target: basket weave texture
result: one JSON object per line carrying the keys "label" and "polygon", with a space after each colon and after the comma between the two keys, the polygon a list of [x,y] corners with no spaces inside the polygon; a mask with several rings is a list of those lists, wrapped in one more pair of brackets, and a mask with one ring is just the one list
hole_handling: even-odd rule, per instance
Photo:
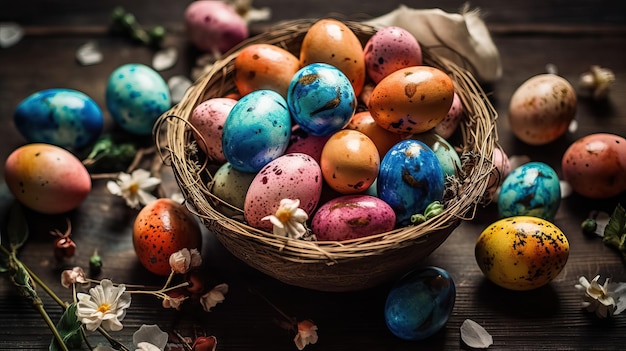
{"label": "basket weave texture", "polygon": [[[362,238],[338,242],[293,240],[250,227],[240,219],[228,217],[216,209],[221,201],[211,193],[211,160],[192,151],[193,131],[188,121],[195,107],[209,98],[220,97],[236,91],[234,83],[234,60],[243,47],[256,43],[275,44],[299,56],[301,42],[308,29],[317,20],[305,19],[279,23],[270,30],[245,41],[230,51],[188,89],[182,101],[160,117],[154,129],[154,137],[165,163],[170,165],[188,206],[231,253],[251,266],[287,284],[323,291],[353,291],[366,289],[394,279],[410,270],[442,244],[462,220],[471,220],[478,205],[488,200],[485,195],[490,184],[490,177],[494,170],[492,159],[493,151],[497,144],[496,120],[497,114],[480,86],[468,71],[444,58],[433,56],[426,47],[422,47],[424,64],[439,68],[449,74],[462,101],[465,115],[452,142],[461,156],[462,168],[458,177],[446,181],[445,209],[443,213],[420,224]],[[376,28],[354,21],[343,21],[359,38],[363,44],[376,32]]]}

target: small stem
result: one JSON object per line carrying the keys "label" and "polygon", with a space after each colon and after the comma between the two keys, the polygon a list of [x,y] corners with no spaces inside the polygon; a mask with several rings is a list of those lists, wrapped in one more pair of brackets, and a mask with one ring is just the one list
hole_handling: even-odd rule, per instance
{"label": "small stem", "polygon": [[64,309],[64,312],[67,307],[67,303],[60,299],[45,283],[26,265],[22,263],[23,266],[36,283],[60,306]]}
{"label": "small stem", "polygon": [[161,289],[161,290],[165,289],[169,285],[172,280],[173,276],[174,276],[175,272],[172,270],[169,275],[165,283]]}
{"label": "small stem", "polygon": [[35,307],[39,312],[42,317],[52,332],[56,341],[57,341],[58,345],[61,349],[65,351],[69,351],[62,338],[58,331],[58,330],[43,307],[43,303],[38,303],[34,305],[36,306]]}
{"label": "small stem", "polygon": [[98,327],[97,329],[109,342],[114,348],[125,351],[130,351],[128,348],[121,343],[116,340],[103,328],[102,327]]}
{"label": "small stem", "polygon": [[111,180],[117,179],[118,175],[119,177],[119,172],[115,173],[106,173],[92,174],[90,175],[92,180],[105,179],[113,179]]}
{"label": "small stem", "polygon": [[287,315],[275,305],[264,296],[255,290],[254,289],[250,289],[250,291],[258,295],[284,318],[291,323],[295,325],[296,323],[295,318],[291,317]]}

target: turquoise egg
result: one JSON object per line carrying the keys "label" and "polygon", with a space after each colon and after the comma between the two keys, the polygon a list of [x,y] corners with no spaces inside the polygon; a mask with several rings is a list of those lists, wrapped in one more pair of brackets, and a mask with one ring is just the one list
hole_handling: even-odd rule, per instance
{"label": "turquoise egg", "polygon": [[553,220],[560,205],[561,195],[560,184],[558,176],[554,169],[545,163],[539,162],[530,162],[520,166],[512,171],[505,179],[502,184],[498,199],[498,208],[500,217],[522,216],[524,215],[538,217],[547,220]]}
{"label": "turquoise egg", "polygon": [[421,141],[431,148],[439,160],[445,175],[448,176],[455,176],[461,168],[461,161],[459,155],[451,144],[443,137],[431,130],[430,131],[418,134],[412,135],[411,138]]}
{"label": "turquoise egg", "polygon": [[154,123],[160,115],[167,111],[171,106],[171,98],[169,89],[165,81],[157,71],[143,64],[126,64],[119,67],[110,75],[106,89],[106,104],[112,118],[121,128],[130,133],[138,135],[147,135],[151,134]]}
{"label": "turquoise egg", "polygon": [[301,68],[293,77],[288,90],[287,100],[290,112],[293,118],[303,131],[315,136],[325,136],[330,135],[340,130],[348,124],[356,109],[356,96],[350,80],[338,69],[331,65],[323,63],[314,63]]}
{"label": "turquoise egg", "polygon": [[429,204],[434,201],[441,201],[444,190],[444,174],[439,161],[434,152],[420,140],[406,139],[393,146],[383,158],[380,164],[379,174],[377,178],[377,193],[379,198],[386,202],[393,208],[396,215],[397,224],[402,226],[410,224],[411,215],[422,213]]}
{"label": "turquoise egg", "polygon": [[225,121],[222,137],[222,146],[224,155],[227,161],[236,169],[243,172],[258,172],[266,164],[284,154],[290,140],[292,123],[291,118],[285,99],[279,94],[271,90],[258,90],[245,95],[234,105]]}
{"label": "turquoise egg", "polygon": [[103,116],[100,108],[95,101],[82,92],[70,89],[48,89],[34,93],[23,100],[14,111],[14,122],[18,130],[29,143],[42,143],[51,144],[65,148],[80,148],[94,142],[102,132],[103,126]]}
{"label": "turquoise egg", "polygon": [[437,267],[430,266],[413,270],[401,278],[392,286],[387,296],[384,311],[385,321],[388,328],[394,335],[402,339],[413,341],[426,339],[434,334],[446,325],[452,312],[455,303],[456,293],[455,284],[449,273],[445,270]]}

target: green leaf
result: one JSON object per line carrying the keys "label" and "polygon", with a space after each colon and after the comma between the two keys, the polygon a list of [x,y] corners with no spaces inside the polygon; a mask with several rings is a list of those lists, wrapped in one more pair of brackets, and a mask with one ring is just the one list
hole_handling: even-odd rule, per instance
{"label": "green leaf", "polygon": [[9,217],[7,225],[7,235],[11,246],[13,250],[17,250],[25,243],[27,239],[29,234],[29,230],[23,210],[21,205],[16,202],[11,207],[9,211]]}
{"label": "green leaf", "polygon": [[604,231],[604,242],[620,242],[620,236],[624,234],[624,229],[626,225],[626,210],[619,203],[614,210]]}
{"label": "green leaf", "polygon": [[[58,331],[67,347],[70,349],[79,349],[82,343],[81,323],[76,316],[76,304],[72,303],[65,311],[56,326]],[[61,350],[60,347],[54,338],[53,338],[49,346],[49,351],[54,351]]]}
{"label": "green leaf", "polygon": [[32,278],[25,267],[18,261],[13,260],[11,263],[14,271],[11,278],[15,286],[18,287],[19,291],[22,295],[30,300],[34,304],[42,303],[35,289],[35,286]]}

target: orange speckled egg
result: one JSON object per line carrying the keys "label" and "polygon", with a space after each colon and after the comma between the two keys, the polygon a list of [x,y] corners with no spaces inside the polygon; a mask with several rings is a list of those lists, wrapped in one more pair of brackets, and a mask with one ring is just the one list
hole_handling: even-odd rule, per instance
{"label": "orange speckled egg", "polygon": [[359,131],[366,135],[373,141],[377,148],[380,157],[383,157],[392,146],[402,140],[402,135],[395,133],[383,128],[376,123],[369,111],[363,111],[355,114],[350,121],[346,128]]}
{"label": "orange speckled egg", "polygon": [[300,67],[300,62],[298,58],[288,51],[277,46],[268,44],[253,44],[241,50],[234,62],[235,73],[234,78],[235,85],[242,96],[256,90],[267,89],[272,90],[277,92],[286,98],[289,85],[293,76],[297,72]]}
{"label": "orange speckled egg", "polygon": [[432,128],[445,118],[453,102],[454,92],[454,84],[450,77],[444,72],[436,68],[428,66],[414,66],[398,70],[388,75],[376,85],[369,100],[368,109],[378,124],[384,128],[399,134],[415,134],[424,132]]}
{"label": "orange speckled egg", "polygon": [[163,276],[169,275],[171,269],[169,258],[172,254],[184,248],[201,250],[202,244],[202,237],[199,224],[185,206],[168,198],[160,198],[147,205],[138,213],[133,226],[133,246],[136,254],[141,264],[152,273]]}
{"label": "orange speckled egg", "polygon": [[326,63],[334,66],[347,76],[351,83],[357,96],[359,95],[365,83],[366,69],[362,43],[359,40],[355,33],[342,22],[334,19],[322,19],[313,24],[306,33],[303,39],[300,52],[300,62],[301,68],[312,63]]}
{"label": "orange speckled egg", "polygon": [[53,145],[41,143],[35,143],[22,146],[13,151],[5,162],[5,180],[9,189],[19,202],[29,208],[42,213],[51,214],[57,214],[67,212],[76,208],[85,200],[89,193],[92,185],[90,175],[80,160],[66,149]]}
{"label": "orange speckled egg", "polygon": [[363,133],[356,130],[344,129],[332,135],[326,143],[322,151],[321,161],[320,165],[324,179],[329,186],[336,191],[343,194],[353,194],[365,191],[375,180],[378,174],[380,163],[380,158],[377,147],[371,139]]}

